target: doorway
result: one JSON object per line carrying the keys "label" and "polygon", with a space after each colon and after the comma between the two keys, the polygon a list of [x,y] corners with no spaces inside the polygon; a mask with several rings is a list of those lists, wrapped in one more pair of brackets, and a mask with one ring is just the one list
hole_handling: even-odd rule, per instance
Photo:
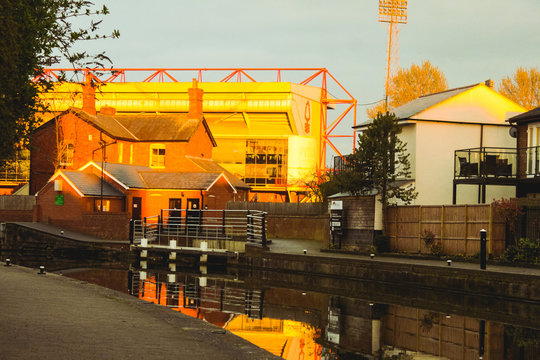
{"label": "doorway", "polygon": [[132,219],[135,220],[141,220],[142,210],[142,198],[140,197],[133,197],[132,202],[132,211],[131,209],[132,215]]}

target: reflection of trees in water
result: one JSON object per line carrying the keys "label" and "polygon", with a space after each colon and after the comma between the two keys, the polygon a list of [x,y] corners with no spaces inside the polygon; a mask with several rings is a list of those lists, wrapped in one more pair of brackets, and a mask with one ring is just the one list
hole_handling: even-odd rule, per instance
{"label": "reflection of trees in water", "polygon": [[420,322],[420,328],[421,328],[423,332],[428,333],[432,328],[434,323],[435,324],[439,324],[440,320],[440,314],[435,312],[430,311],[432,312],[427,313]]}
{"label": "reflection of trees in water", "polygon": [[505,335],[511,345],[506,350],[507,354],[513,354],[516,352],[520,354],[520,358],[527,359],[534,359],[540,352],[540,330],[509,325],[505,325]]}

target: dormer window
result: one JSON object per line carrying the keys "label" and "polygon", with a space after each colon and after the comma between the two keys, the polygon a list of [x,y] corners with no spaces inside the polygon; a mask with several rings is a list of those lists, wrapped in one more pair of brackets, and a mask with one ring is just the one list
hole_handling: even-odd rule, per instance
{"label": "dormer window", "polygon": [[165,166],[165,145],[161,144],[152,144],[150,147],[150,167],[157,168],[164,168]]}

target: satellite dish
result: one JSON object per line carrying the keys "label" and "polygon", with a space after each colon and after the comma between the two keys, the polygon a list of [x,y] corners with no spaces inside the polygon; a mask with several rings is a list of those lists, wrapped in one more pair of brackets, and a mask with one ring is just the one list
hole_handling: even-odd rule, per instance
{"label": "satellite dish", "polygon": [[517,138],[517,136],[518,130],[516,126],[511,126],[509,130],[509,133],[512,138]]}

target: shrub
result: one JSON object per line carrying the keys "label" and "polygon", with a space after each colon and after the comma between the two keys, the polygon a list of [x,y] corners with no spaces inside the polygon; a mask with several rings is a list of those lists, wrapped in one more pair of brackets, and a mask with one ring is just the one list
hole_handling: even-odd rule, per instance
{"label": "shrub", "polygon": [[521,262],[533,264],[540,264],[540,240],[530,240],[526,238],[521,238],[516,245],[508,247],[505,251],[501,257],[503,261],[512,262]]}
{"label": "shrub", "polygon": [[429,248],[433,243],[435,238],[435,236],[433,232],[429,230],[424,230],[424,232],[422,236],[422,240],[423,239],[426,246],[427,247]]}
{"label": "shrub", "polygon": [[442,245],[439,243],[434,243],[430,246],[430,250],[433,255],[439,257],[443,255],[444,255]]}
{"label": "shrub", "polygon": [[376,248],[378,252],[389,252],[390,250],[390,240],[389,236],[383,235],[376,235],[374,239],[374,245]]}

